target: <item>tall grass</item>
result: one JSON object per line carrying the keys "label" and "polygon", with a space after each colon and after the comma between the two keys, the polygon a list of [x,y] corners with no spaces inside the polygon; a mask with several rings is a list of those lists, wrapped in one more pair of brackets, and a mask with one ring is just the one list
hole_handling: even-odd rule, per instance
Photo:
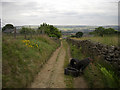
{"label": "tall grass", "polygon": [[[100,73],[97,68],[96,68],[94,64],[89,64],[85,70],[84,71],[84,77],[86,81],[88,84],[89,88],[103,88],[104,86],[100,79],[101,74]],[[89,55],[86,54],[82,52],[82,48],[78,48],[77,46],[70,44],[72,58],[77,58],[75,59],[81,60],[89,56]]]}
{"label": "tall grass", "polygon": [[3,84],[3,88],[23,88],[28,86],[33,80],[36,75],[40,70],[41,68],[51,55],[54,50],[60,45],[58,44],[48,37],[46,36],[41,36],[37,37],[35,36],[31,39],[29,40],[32,41],[39,42],[39,48],[33,48],[23,45],[25,44],[21,41],[25,39],[20,37],[16,39],[13,39],[11,35],[11,37],[4,35],[3,40],[2,47],[3,45],[2,49],[3,57],[2,55],[3,63],[2,77]]}
{"label": "tall grass", "polygon": [[103,66],[99,64],[97,64],[97,65],[99,69],[102,73],[104,77],[103,76],[104,80],[103,78],[105,84],[110,88],[114,88],[118,86],[118,84],[116,80],[118,80],[117,76],[115,75],[113,71],[109,70],[108,70]]}
{"label": "tall grass", "polygon": [[[113,67],[111,67],[106,63],[98,57],[94,57],[94,62],[90,64],[86,67],[84,71],[84,75],[85,79],[89,86],[89,88],[116,88],[120,87],[119,82],[120,84],[120,82],[119,78],[115,75],[113,70],[111,68]],[[82,52],[83,51],[81,46],[81,48],[78,48],[77,46],[70,44],[71,50],[71,52],[72,58],[76,58],[80,60],[85,58],[89,56],[86,51],[86,53]],[[98,65],[99,63],[99,67]]]}
{"label": "tall grass", "polygon": [[88,40],[89,39],[93,41],[102,43],[108,45],[113,45],[118,46],[118,36],[116,35],[110,35],[112,36],[107,36],[99,37],[101,36],[88,37],[77,38],[73,38],[73,39],[82,40]]}

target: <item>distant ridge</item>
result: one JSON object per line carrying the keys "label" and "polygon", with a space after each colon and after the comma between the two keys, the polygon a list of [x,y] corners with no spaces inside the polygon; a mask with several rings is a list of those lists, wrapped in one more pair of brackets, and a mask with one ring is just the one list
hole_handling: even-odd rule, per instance
{"label": "distant ridge", "polygon": [[[86,32],[90,32],[94,30],[96,30],[94,29],[98,27],[111,28],[115,28],[113,29],[118,30],[118,26],[116,25],[111,25],[101,26],[97,26],[83,25],[52,25],[54,26],[60,30],[60,31],[65,32],[71,32],[75,33],[79,31]],[[29,27],[34,29],[37,30],[40,25],[24,25],[24,28],[25,27]],[[21,29],[23,26],[14,26],[18,29]]]}

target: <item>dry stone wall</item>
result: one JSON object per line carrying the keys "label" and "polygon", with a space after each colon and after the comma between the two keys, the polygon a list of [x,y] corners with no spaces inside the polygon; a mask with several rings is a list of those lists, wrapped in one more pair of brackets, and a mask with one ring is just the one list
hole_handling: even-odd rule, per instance
{"label": "dry stone wall", "polygon": [[114,46],[110,46],[102,44],[98,42],[93,42],[90,40],[77,40],[68,38],[67,41],[73,43],[71,44],[75,45],[79,47],[82,47],[82,51],[83,50],[92,57],[96,56],[100,56],[102,58],[107,62],[114,66],[117,70],[119,74],[120,77],[120,47]]}

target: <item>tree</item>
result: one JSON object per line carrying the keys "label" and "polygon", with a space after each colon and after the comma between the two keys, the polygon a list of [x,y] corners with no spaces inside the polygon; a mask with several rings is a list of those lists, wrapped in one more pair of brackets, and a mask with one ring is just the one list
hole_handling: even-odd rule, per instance
{"label": "tree", "polygon": [[106,29],[102,27],[98,27],[97,29],[96,27],[94,32],[93,30],[93,34],[96,34],[100,36],[107,35],[115,34],[115,30],[112,28],[110,28]]}
{"label": "tree", "polygon": [[32,34],[36,33],[35,32],[35,30],[30,28],[22,27],[22,30],[21,28],[20,33],[25,35],[25,39],[26,39],[26,35],[29,34],[31,35],[31,39],[32,38]]}
{"label": "tree", "polygon": [[2,29],[2,31],[5,31],[7,29],[14,29],[14,26],[11,24],[6,24]]}
{"label": "tree", "polygon": [[45,23],[44,23],[39,26],[41,27],[38,27],[38,32],[42,34],[45,34],[46,30],[47,30],[49,25],[48,25]]}
{"label": "tree", "polygon": [[97,27],[99,28],[95,28],[95,30],[96,34],[103,37],[104,31],[105,29],[102,27]]}
{"label": "tree", "polygon": [[49,24],[44,23],[40,25],[40,28],[39,26],[37,32],[42,34],[46,34],[50,37],[55,37],[60,38],[62,34],[61,35],[61,31],[60,31],[55,27],[53,25],[49,25]]}
{"label": "tree", "polygon": [[109,34],[107,35],[111,34],[114,34],[115,32],[116,31],[112,28],[109,28],[104,30],[104,34]]}
{"label": "tree", "polygon": [[21,34],[25,34],[29,33],[29,32],[28,28],[24,27],[22,27],[22,29],[20,31]]}
{"label": "tree", "polygon": [[77,38],[79,38],[83,36],[83,32],[77,32],[76,35]]}

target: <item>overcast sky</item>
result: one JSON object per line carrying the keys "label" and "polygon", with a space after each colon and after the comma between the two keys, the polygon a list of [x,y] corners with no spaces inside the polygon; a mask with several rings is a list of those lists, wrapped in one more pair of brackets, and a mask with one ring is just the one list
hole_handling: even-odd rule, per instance
{"label": "overcast sky", "polygon": [[22,1],[18,0],[2,0],[2,5],[0,2],[0,12],[2,7],[2,13],[0,16],[2,15],[3,24],[10,23],[14,25],[38,25],[44,22],[49,23],[47,24],[62,25],[117,25],[118,23],[118,1],[120,0],[26,0]]}

